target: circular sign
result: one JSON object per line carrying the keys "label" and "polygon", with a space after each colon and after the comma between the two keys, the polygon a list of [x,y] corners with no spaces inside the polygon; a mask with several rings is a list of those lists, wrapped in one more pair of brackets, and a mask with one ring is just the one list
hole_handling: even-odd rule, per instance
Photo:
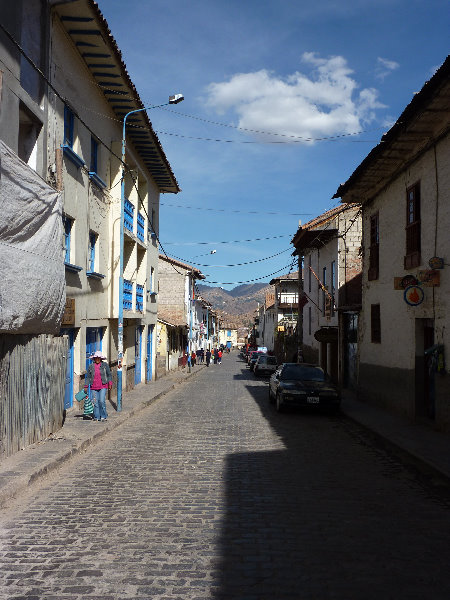
{"label": "circular sign", "polygon": [[444,259],[439,257],[434,256],[436,257],[432,257],[429,261],[429,265],[431,269],[443,269],[444,267]]}
{"label": "circular sign", "polygon": [[422,303],[424,299],[424,291],[420,286],[416,285],[410,285],[405,289],[404,294],[404,299],[407,304],[411,306],[416,306]]}
{"label": "circular sign", "polygon": [[413,286],[418,284],[418,280],[412,275],[407,275],[402,278],[401,282],[401,286],[405,289],[410,286]]}

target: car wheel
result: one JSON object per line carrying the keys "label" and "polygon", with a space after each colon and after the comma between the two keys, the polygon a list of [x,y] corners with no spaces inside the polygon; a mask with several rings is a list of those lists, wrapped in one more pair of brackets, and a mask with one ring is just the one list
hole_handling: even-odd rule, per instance
{"label": "car wheel", "polygon": [[282,413],[284,409],[284,407],[281,401],[281,397],[279,393],[277,393],[276,398],[276,409],[278,413]]}

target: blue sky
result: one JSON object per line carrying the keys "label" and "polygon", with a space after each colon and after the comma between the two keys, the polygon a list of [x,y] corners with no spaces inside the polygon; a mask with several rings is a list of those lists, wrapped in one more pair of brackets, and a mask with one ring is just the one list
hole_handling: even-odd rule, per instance
{"label": "blue sky", "polygon": [[[99,5],[121,50],[131,78],[146,104],[162,104],[170,94],[183,92],[186,101],[174,106],[148,113],[183,192],[161,195],[160,239],[167,254],[199,264],[208,281],[221,283],[227,290],[244,281],[269,282],[272,273],[287,273],[291,258],[290,240],[297,230],[299,219],[304,223],[337,204],[332,195],[361,162],[449,53],[450,7],[448,0],[356,0],[346,3],[329,0],[131,0],[99,0]],[[224,267],[255,260],[246,266]]]}

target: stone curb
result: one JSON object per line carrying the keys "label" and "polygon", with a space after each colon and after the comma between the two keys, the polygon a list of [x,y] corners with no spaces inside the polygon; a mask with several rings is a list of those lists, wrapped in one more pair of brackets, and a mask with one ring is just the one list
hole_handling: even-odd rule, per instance
{"label": "stone curb", "polygon": [[[6,507],[9,502],[40,480],[55,472],[79,454],[94,446],[108,434],[136,415],[159,399],[187,381],[207,366],[203,365],[197,365],[194,371],[185,374],[183,378],[177,381],[173,382],[166,388],[160,391],[152,397],[142,401],[126,412],[122,412],[117,420],[107,422],[103,428],[94,432],[88,437],[78,442],[71,440],[72,447],[52,457],[43,465],[41,464],[35,468],[31,467],[30,472],[20,475],[14,475],[14,471],[7,472],[6,476],[10,475],[12,480],[5,485],[0,491],[0,508]],[[33,448],[29,450],[31,456]],[[60,431],[64,432],[64,426]],[[41,462],[46,462],[44,458]]]}
{"label": "stone curb", "polygon": [[444,468],[410,448],[405,447],[407,444],[401,444],[390,436],[384,433],[372,425],[366,423],[363,419],[359,419],[354,415],[347,412],[343,406],[340,411],[345,418],[361,427],[373,437],[384,449],[389,451],[398,456],[404,462],[412,466],[426,478],[438,480],[446,486],[450,485],[450,473]]}

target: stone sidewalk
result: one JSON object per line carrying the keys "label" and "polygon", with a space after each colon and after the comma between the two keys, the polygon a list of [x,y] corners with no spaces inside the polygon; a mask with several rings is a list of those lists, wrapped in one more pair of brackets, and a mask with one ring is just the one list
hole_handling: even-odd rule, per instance
{"label": "stone sidewalk", "polygon": [[121,413],[116,412],[113,406],[107,402],[108,420],[104,422],[86,421],[82,419],[82,411],[73,408],[68,414],[62,429],[49,436],[46,440],[32,445],[6,459],[0,463],[0,508],[7,506],[9,502],[39,479],[51,474],[72,458],[98,442],[108,433],[187,380],[207,366],[196,365],[190,374],[187,368],[173,372],[149,384],[140,384],[130,392],[124,393]]}
{"label": "stone sidewalk", "polygon": [[450,482],[450,435],[435,430],[431,421],[427,423],[412,422],[403,417],[391,414],[384,410],[356,400],[350,393],[343,395],[342,406],[342,414],[371,431],[376,437],[412,463],[419,469],[428,475],[446,479]]}
{"label": "stone sidewalk", "polygon": [[[170,374],[149,384],[142,384],[124,395],[122,412],[116,413],[112,406],[108,407],[108,421],[100,423],[82,420],[80,412],[74,410],[69,413],[62,429],[42,442],[32,445],[3,461],[0,465],[0,507],[7,506],[10,501],[38,480],[54,472],[73,457],[99,441],[108,433],[158,399],[201,371],[206,365],[196,365],[189,374],[187,368]],[[426,473],[450,480],[450,436],[434,430],[429,426],[409,422],[405,419],[356,400],[349,394],[345,394],[342,404],[342,414],[370,431],[380,440],[398,452]]]}

